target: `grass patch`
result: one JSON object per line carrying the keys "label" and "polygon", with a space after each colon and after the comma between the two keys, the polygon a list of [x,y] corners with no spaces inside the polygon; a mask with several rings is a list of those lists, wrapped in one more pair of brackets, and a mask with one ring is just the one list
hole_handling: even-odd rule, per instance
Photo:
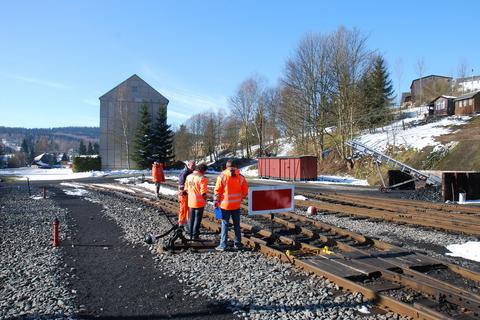
{"label": "grass patch", "polygon": [[435,168],[437,170],[465,171],[480,171],[480,141],[460,141],[446,157],[439,161]]}

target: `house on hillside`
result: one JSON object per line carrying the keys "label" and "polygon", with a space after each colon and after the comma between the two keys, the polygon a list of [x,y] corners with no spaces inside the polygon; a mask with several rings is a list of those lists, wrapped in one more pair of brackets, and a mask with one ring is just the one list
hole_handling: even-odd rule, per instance
{"label": "house on hillside", "polygon": [[448,94],[451,90],[452,77],[449,77],[437,75],[430,75],[424,77],[413,80],[410,87],[411,96],[411,100],[417,105],[421,104],[425,102],[431,101],[440,95]]}
{"label": "house on hillside", "polygon": [[456,97],[453,96],[441,95],[431,101],[432,102],[428,105],[431,105],[433,109],[432,111],[432,115],[439,116],[449,116],[455,114],[455,105],[454,101]]}
{"label": "house on hillside", "polygon": [[160,108],[167,108],[169,100],[152,87],[137,75],[135,74],[115,87],[99,98],[100,102],[100,152],[102,169],[121,169],[133,167],[134,163],[129,158],[135,148],[133,142],[139,119],[139,114],[142,106],[146,105],[152,118],[153,123]]}
{"label": "house on hillside", "polygon": [[410,107],[413,105],[412,98],[412,96],[410,92],[403,92],[401,96],[400,106],[403,108]]}
{"label": "house on hillside", "polygon": [[461,96],[455,99],[455,114],[458,115],[465,115],[480,112],[480,91],[476,91]]}
{"label": "house on hillside", "polygon": [[42,153],[34,158],[33,163],[32,161],[32,166],[46,169],[51,168],[58,164],[57,160],[55,155],[50,153]]}
{"label": "house on hillside", "polygon": [[459,78],[455,79],[454,83],[458,91],[462,93],[467,93],[480,90],[480,76],[470,76],[472,77],[467,77]]}

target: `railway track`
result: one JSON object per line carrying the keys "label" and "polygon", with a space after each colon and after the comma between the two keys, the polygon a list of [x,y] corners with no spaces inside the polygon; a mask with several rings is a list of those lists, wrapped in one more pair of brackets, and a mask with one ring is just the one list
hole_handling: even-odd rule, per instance
{"label": "railway track", "polygon": [[[479,293],[480,275],[467,269],[432,258],[420,253],[400,248],[359,234],[291,213],[281,213],[274,217],[262,216],[252,218],[244,216],[242,225],[242,244],[270,256],[277,257],[282,261],[291,263],[307,271],[327,278],[334,282],[344,290],[359,292],[382,309],[417,319],[478,319],[480,315],[480,298]],[[143,188],[133,186],[128,188],[115,186],[82,184],[82,187],[131,199],[158,208],[176,217],[178,206],[174,197],[163,197],[159,200],[153,200]],[[220,232],[220,226],[213,213],[207,211],[201,225],[204,229],[215,232]],[[231,231],[229,237],[234,238]]]}
{"label": "railway track", "polygon": [[329,212],[385,220],[399,223],[416,225],[445,231],[475,235],[480,237],[480,211],[477,212],[480,208],[466,208],[455,205],[442,205],[417,201],[390,199],[367,197],[360,197],[348,195],[313,193],[303,193],[301,194],[310,199],[306,201],[296,200],[296,204],[300,206],[305,207],[313,205],[319,210]]}
{"label": "railway track", "polygon": [[[456,205],[428,203],[423,201],[379,198],[375,197],[360,196],[330,193],[308,193],[302,192],[300,194],[310,199],[305,201],[301,200],[295,200],[295,205],[302,209],[311,206],[315,206],[317,210],[334,214],[339,214],[352,216],[356,216],[419,226],[450,232],[480,236],[480,207],[468,207]],[[165,185],[174,189],[177,189],[177,184],[172,181],[167,181]]]}

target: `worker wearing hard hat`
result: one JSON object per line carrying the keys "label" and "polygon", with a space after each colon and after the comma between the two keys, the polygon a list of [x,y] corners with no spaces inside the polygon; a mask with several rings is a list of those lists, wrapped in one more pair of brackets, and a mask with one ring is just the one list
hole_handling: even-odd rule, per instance
{"label": "worker wearing hard hat", "polygon": [[190,235],[190,239],[198,239],[200,234],[200,228],[207,197],[208,189],[207,179],[204,174],[207,169],[206,164],[200,164],[195,166],[193,173],[189,175],[186,179],[185,187],[188,193],[189,220],[188,231]]}
{"label": "worker wearing hard hat", "polygon": [[163,164],[158,161],[155,161],[152,166],[152,180],[155,184],[156,188],[156,195],[158,199],[160,197],[159,192],[161,183],[165,182],[165,178],[163,170]]}
{"label": "worker wearing hard hat", "polygon": [[178,216],[178,226],[184,226],[187,224],[189,217],[188,198],[188,194],[185,188],[186,177],[192,173],[195,165],[195,161],[189,161],[186,167],[181,172],[179,176],[178,195],[178,199],[180,206]]}
{"label": "worker wearing hard hat", "polygon": [[218,251],[225,251],[227,247],[228,224],[231,216],[233,223],[235,235],[234,242],[234,249],[241,247],[240,216],[240,206],[243,198],[248,197],[248,185],[245,177],[241,175],[236,165],[231,159],[226,162],[226,168],[217,178],[214,192],[215,206],[220,207],[222,212],[221,233],[220,245],[215,249]]}

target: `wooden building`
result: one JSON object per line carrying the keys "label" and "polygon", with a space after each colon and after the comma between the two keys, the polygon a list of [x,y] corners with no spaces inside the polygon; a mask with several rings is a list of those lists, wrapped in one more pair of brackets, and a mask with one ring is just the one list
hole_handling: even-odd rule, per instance
{"label": "wooden building", "polygon": [[480,112],[480,91],[476,91],[468,94],[463,95],[455,99],[455,115],[466,115]]}
{"label": "wooden building", "polygon": [[454,101],[456,97],[453,96],[441,95],[431,101],[431,104],[433,108],[433,115],[436,116],[450,116],[455,114],[455,105]]}
{"label": "wooden building", "polygon": [[160,108],[164,108],[165,112],[169,102],[166,98],[137,75],[133,75],[99,98],[100,100],[100,148],[99,152],[101,157],[102,169],[124,169],[134,167],[135,163],[130,160],[130,156],[133,152],[135,147],[133,142],[137,127],[141,108],[146,105],[153,124],[155,120],[158,112]]}
{"label": "wooden building", "polygon": [[440,95],[447,94],[451,90],[451,86],[452,78],[444,76],[436,75],[431,75],[413,80],[410,87],[411,97],[412,101],[417,105],[421,104],[425,102],[431,101]]}

